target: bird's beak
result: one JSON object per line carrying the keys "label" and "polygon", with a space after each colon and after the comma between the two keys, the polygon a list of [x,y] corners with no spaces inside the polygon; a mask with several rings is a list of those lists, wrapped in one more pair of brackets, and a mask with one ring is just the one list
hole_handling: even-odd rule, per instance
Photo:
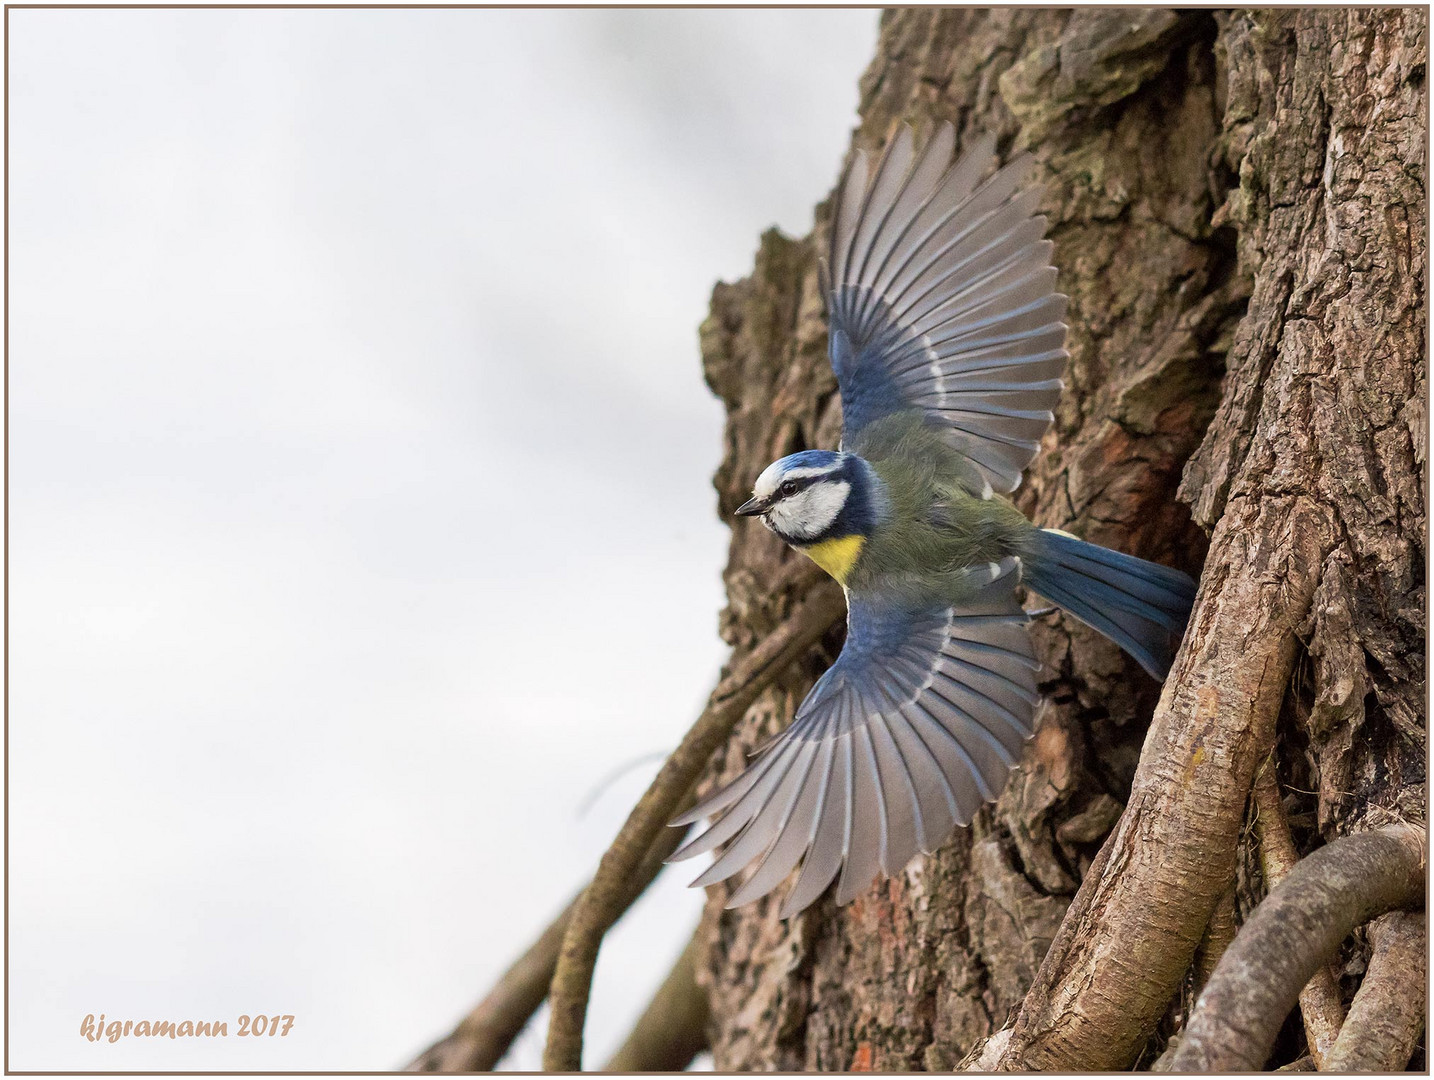
{"label": "bird's beak", "polygon": [[735,513],[740,516],[756,516],[761,514],[768,508],[767,504],[755,497],[750,499],[737,508]]}

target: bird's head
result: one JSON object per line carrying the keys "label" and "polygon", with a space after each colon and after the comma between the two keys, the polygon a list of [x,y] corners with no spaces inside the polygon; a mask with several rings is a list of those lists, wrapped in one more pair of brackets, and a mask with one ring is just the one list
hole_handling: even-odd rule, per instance
{"label": "bird's head", "polygon": [[784,458],[767,467],[755,481],[753,497],[736,510],[740,516],[759,516],[766,526],[791,545],[803,547],[846,536],[868,536],[879,521],[885,501],[881,482],[867,462],[854,454],[811,449]]}

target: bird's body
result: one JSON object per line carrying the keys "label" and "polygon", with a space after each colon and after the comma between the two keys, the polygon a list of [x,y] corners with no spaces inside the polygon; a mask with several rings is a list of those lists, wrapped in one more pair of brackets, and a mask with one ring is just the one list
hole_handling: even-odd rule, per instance
{"label": "bird's body", "polygon": [[779,524],[772,526],[779,536],[810,557],[846,588],[859,592],[897,588],[920,600],[960,599],[966,568],[1018,553],[1022,535],[1033,527],[1005,498],[977,499],[951,478],[961,466],[958,456],[914,412],[895,414],[872,425],[880,429],[868,444],[872,459],[846,454],[857,461],[846,469],[869,468],[869,488],[852,493],[847,503],[868,498],[873,505],[868,524],[853,528],[856,523],[840,518],[816,536],[784,535]]}
{"label": "bird's body", "polygon": [[969,567],[998,560],[1017,553],[1023,532],[1032,528],[1022,513],[1000,496],[984,499],[971,495],[957,479],[964,463],[915,412],[903,412],[878,420],[864,443],[870,464],[889,494],[893,512],[873,532],[853,570],[850,587],[861,590],[904,582],[933,599],[959,600],[964,571]]}
{"label": "bird's body", "polygon": [[998,794],[1034,729],[1040,702],[1036,658],[1015,586],[1022,581],[1121,645],[1155,677],[1163,678],[1193,599],[1194,584],[1185,574],[1033,525],[1008,499],[1050,423],[1065,359],[1064,298],[1055,292],[1044,219],[1031,216],[1036,196],[1018,188],[1026,162],[1012,163],[981,184],[995,150],[991,140],[949,165],[954,133],[946,124],[916,156],[909,129],[901,130],[868,183],[860,154],[839,192],[825,289],[831,321],[831,354],[844,405],[841,451],[803,450],[766,468],[739,514],[753,516],[836,578],[848,594],[848,638],[841,655],[804,701],[791,725],[740,778],[701,803],[678,824],[719,812],[713,826],[674,855],[677,860],[727,845],[697,885],[723,880],[756,861],[757,869],[729,901],[734,906],[768,893],[801,861],[802,873],[782,908],[784,917],[805,908],[837,878],[837,902],[850,900],[880,870],[893,876],[916,852],[934,849]]}

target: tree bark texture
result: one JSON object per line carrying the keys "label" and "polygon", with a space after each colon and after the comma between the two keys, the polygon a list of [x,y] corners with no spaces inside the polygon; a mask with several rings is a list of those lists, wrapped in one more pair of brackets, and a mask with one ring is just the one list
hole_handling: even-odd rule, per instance
{"label": "tree bark texture", "polygon": [[[986,130],[1036,155],[1061,289],[1070,295],[1067,389],[1044,447],[1015,498],[1035,522],[1204,576],[1185,643],[1163,691],[1114,645],[1065,616],[1041,617],[1035,627],[1049,705],[1021,768],[999,800],[937,852],[838,910],[828,897],[791,922],[776,919],[780,895],[727,912],[728,886],[709,889],[698,978],[711,999],[711,1045],[718,1070],[949,1070],[1001,1028],[981,1060],[1003,1068],[1122,1068],[1149,1062],[1185,1009],[1201,939],[1226,941],[1252,778],[1273,747],[1302,854],[1337,836],[1402,820],[1424,825],[1425,430],[1425,13],[1411,9],[1237,11],[900,9],[884,13],[877,55],[863,79],[855,146],[879,151],[897,123],[954,122],[962,146]],[[739,656],[756,646],[792,603],[792,553],[754,521],[730,517],[768,462],[806,447],[835,447],[841,426],[815,269],[831,214],[824,203],[809,238],[764,234],[751,277],[716,287],[701,343],[707,380],[728,408],[724,459],[716,478],[722,512],[733,524],[722,631]],[[708,772],[705,788],[734,777],[751,749],[780,729],[840,646],[839,628],[747,716]]]}

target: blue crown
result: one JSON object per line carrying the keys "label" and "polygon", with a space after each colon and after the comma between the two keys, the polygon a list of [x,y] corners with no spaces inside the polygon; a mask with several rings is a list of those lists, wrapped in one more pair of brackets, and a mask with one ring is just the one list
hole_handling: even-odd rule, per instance
{"label": "blue crown", "polygon": [[828,450],[815,449],[798,452],[783,458],[779,463],[782,467],[783,472],[800,468],[825,468],[837,463],[843,457],[840,453]]}

